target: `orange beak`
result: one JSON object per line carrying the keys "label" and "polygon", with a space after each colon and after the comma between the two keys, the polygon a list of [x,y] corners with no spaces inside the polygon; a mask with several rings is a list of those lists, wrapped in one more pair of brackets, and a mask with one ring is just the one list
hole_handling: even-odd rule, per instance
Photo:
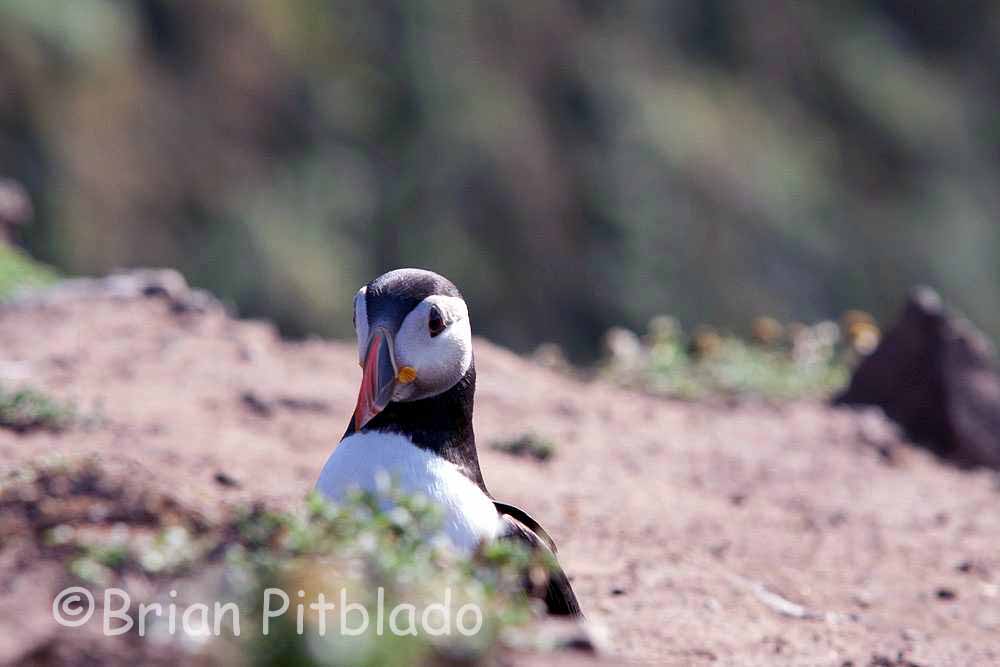
{"label": "orange beak", "polygon": [[392,336],[382,328],[377,328],[372,334],[363,363],[363,375],[354,416],[354,430],[359,431],[388,405],[391,400],[397,382],[394,358],[392,352]]}

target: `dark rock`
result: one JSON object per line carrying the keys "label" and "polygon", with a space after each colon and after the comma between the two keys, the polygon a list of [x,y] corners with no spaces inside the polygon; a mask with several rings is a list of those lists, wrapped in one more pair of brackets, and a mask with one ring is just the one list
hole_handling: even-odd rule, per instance
{"label": "dark rock", "polygon": [[957,594],[954,590],[947,588],[940,588],[936,590],[936,597],[941,600],[949,601],[953,600],[957,598]]}
{"label": "dark rock", "polygon": [[922,667],[917,663],[906,659],[902,652],[900,651],[894,659],[887,656],[877,654],[873,655],[869,663],[869,667]]}
{"label": "dark rock", "polygon": [[240,486],[239,482],[229,474],[222,471],[217,471],[214,475],[215,482],[224,487],[235,488]]}
{"label": "dark rock", "polygon": [[289,396],[284,396],[273,399],[264,398],[251,390],[247,390],[242,393],[240,398],[245,407],[257,415],[263,417],[272,417],[279,407],[292,412],[307,412],[319,414],[328,414],[332,412],[332,407],[328,402],[318,399]]}
{"label": "dark rock", "polygon": [[914,291],[899,321],[887,334],[874,352],[863,360],[855,372],[848,387],[834,402],[844,405],[873,405],[881,407],[888,416],[902,426],[910,439],[961,465],[1000,468],[1000,374],[992,345],[971,323],[948,313],[935,292],[925,287]]}
{"label": "dark rock", "polygon": [[241,395],[241,400],[244,406],[248,408],[253,413],[261,417],[268,418],[273,415],[274,410],[272,402],[264,399],[251,390],[246,390]]}
{"label": "dark rock", "polygon": [[280,407],[293,411],[308,412],[320,414],[328,414],[332,412],[332,407],[328,402],[318,399],[289,396],[279,397],[276,401]]}

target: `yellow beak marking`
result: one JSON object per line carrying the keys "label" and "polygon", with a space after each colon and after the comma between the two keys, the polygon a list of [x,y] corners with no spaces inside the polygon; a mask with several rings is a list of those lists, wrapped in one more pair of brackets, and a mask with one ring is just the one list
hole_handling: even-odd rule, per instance
{"label": "yellow beak marking", "polygon": [[402,366],[397,373],[396,380],[401,384],[409,384],[415,380],[417,374],[415,368],[408,366]]}

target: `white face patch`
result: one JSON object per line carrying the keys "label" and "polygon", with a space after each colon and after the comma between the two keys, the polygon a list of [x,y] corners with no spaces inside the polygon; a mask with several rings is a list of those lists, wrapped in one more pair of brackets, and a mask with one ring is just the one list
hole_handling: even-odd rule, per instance
{"label": "white face patch", "polygon": [[[409,384],[398,384],[393,400],[404,401],[417,400],[439,394],[451,388],[462,378],[472,365],[471,327],[466,304],[461,298],[441,295],[433,295],[426,298],[407,315],[395,337],[394,344],[396,359],[398,367],[411,366],[416,372],[416,380]],[[443,319],[446,327],[436,336],[430,336],[429,320],[433,306],[437,308]]]}
{"label": "white face patch", "polygon": [[367,286],[363,286],[356,294],[354,300],[354,309],[355,327],[357,340],[359,364],[363,366],[366,352],[365,346],[367,342],[369,334],[369,326],[368,322],[366,298]]}

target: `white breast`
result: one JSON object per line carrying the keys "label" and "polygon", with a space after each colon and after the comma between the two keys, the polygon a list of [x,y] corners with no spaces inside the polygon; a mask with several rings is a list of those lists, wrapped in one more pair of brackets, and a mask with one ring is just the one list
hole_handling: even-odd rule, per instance
{"label": "white breast", "polygon": [[330,500],[342,500],[350,489],[359,489],[376,492],[376,479],[383,470],[407,494],[422,494],[440,505],[443,511],[443,529],[455,546],[464,551],[472,551],[481,540],[490,540],[496,536],[499,524],[499,516],[491,499],[455,465],[428,451],[417,447],[406,437],[396,434],[370,432],[352,435],[342,440],[325,464],[315,488]]}

